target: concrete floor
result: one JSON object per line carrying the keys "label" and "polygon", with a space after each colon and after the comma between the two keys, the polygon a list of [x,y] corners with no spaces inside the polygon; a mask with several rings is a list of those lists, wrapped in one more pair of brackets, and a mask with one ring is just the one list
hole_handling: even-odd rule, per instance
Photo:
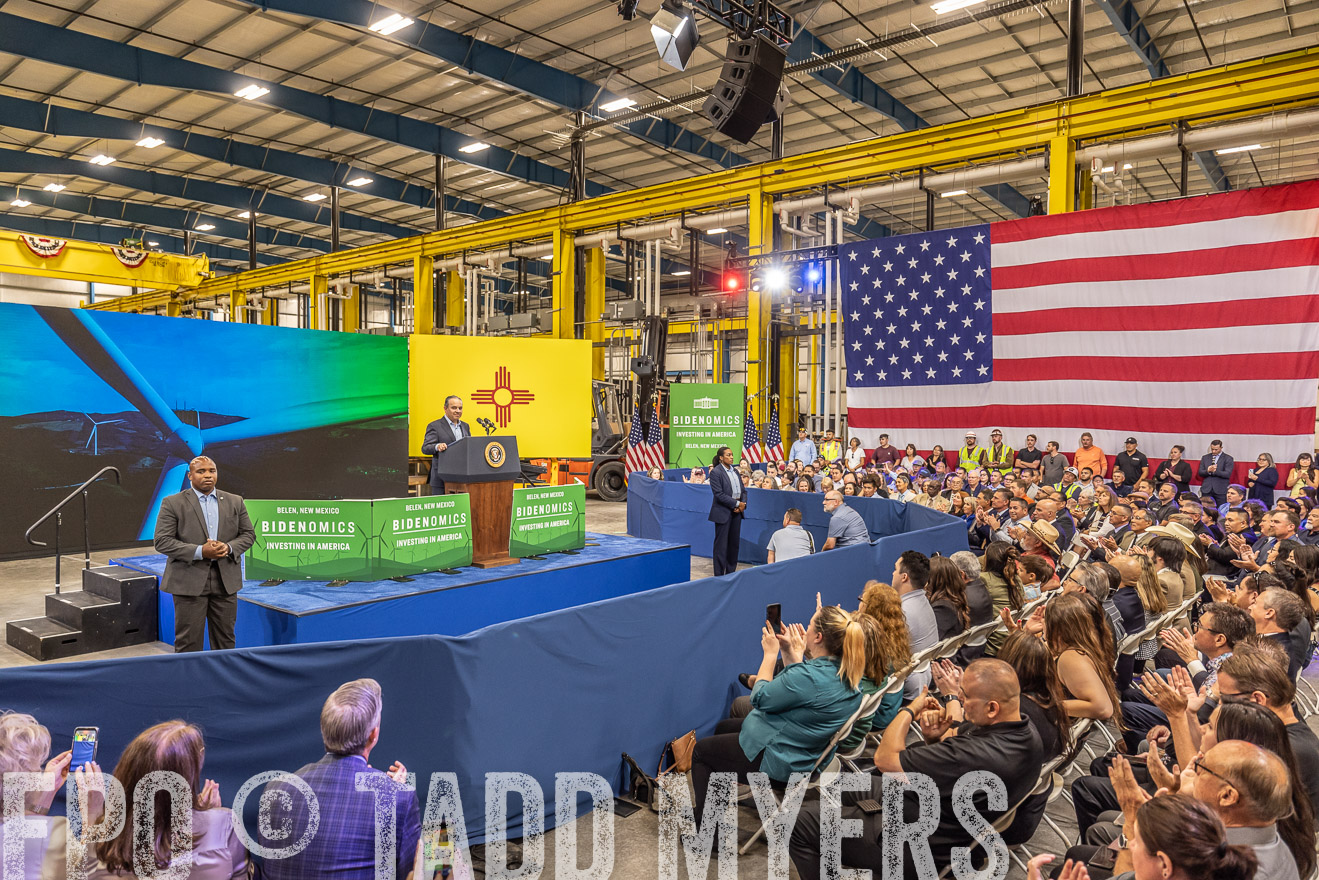
{"label": "concrete floor", "polygon": [[[650,880],[659,877],[659,838],[658,817],[646,808],[626,818],[615,818],[613,877],[629,880]],[[0,562],[0,621],[42,615],[45,593],[53,591],[54,565],[50,558]],[[626,533],[626,506],[588,497],[586,511],[588,531],[612,534]],[[738,878],[760,878],[769,876],[768,851],[762,841],[736,862]],[[172,649],[160,642],[72,658],[80,660],[167,653]],[[1049,808],[1049,814],[1068,835],[1075,835],[1076,828],[1071,805],[1060,796]],[[588,820],[574,823],[582,868],[591,856],[591,827]],[[1030,850],[1061,853],[1064,844],[1043,824]],[[0,667],[32,664],[37,661],[5,645],[0,645]],[[754,809],[742,809],[739,814],[739,841],[745,841],[758,827]],[[65,565],[65,587],[78,590],[81,558],[68,558]],[[710,559],[692,558],[691,578],[709,577],[713,573]],[[544,877],[554,877],[554,833],[547,834]],[[129,555],[129,550],[93,553],[93,564],[105,564],[112,556]],[[677,877],[697,877],[688,873],[683,858],[678,859]],[[1021,880],[1025,873],[1014,864],[1007,875],[1012,880]],[[474,854],[477,877],[482,876],[479,848]],[[790,877],[796,878],[795,870],[790,869]]]}

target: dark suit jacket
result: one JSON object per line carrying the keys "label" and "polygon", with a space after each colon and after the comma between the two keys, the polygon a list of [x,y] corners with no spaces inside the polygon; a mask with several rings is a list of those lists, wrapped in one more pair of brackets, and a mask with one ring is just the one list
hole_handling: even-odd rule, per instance
{"label": "dark suit jacket", "polygon": [[[441,443],[450,444],[458,442],[452,438],[452,430],[449,426],[446,417],[430,422],[427,426],[423,440],[422,449],[423,454],[432,456],[430,483],[432,487],[441,488],[444,482],[439,478],[438,456],[437,445]],[[470,426],[464,421],[460,420],[458,424],[463,438],[467,438],[471,436]]]}
{"label": "dark suit jacket", "polygon": [[[708,470],[708,481],[712,489],[712,504],[708,520],[715,523],[726,523],[730,521],[733,515],[733,509],[738,502],[733,498],[730,479],[722,465],[715,465]],[[743,483],[741,498],[742,502],[747,499],[747,487]]]}
{"label": "dark suit jacket", "polygon": [[1201,457],[1198,475],[1201,479],[1201,495],[1207,492],[1224,493],[1231,481],[1231,477],[1235,462],[1231,456],[1224,452],[1220,454],[1215,472],[1211,474],[1207,471],[1213,460],[1213,456],[1207,454]]}
{"label": "dark suit jacket", "polygon": [[1242,570],[1232,565],[1232,560],[1239,558],[1228,542],[1226,535],[1221,541],[1204,548],[1206,558],[1209,564],[1209,573],[1225,577],[1229,579],[1234,579],[1241,574]]}
{"label": "dark suit jacket", "polygon": [[1126,634],[1130,634],[1141,631],[1145,625],[1145,614],[1144,607],[1135,588],[1131,586],[1123,586],[1112,594],[1111,599],[1121,616]]}
{"label": "dark suit jacket", "polygon": [[[168,557],[161,587],[168,593],[184,596],[200,596],[204,590],[212,561],[207,559],[194,560],[197,548],[208,540],[204,516],[195,493],[190,487],[181,492],[167,497],[163,501],[157,518],[154,539],[154,549]],[[242,497],[215,489],[218,505],[217,539],[229,545],[231,555],[216,560],[226,593],[235,593],[242,588],[242,573],[239,557],[255,542],[255,534]]]}

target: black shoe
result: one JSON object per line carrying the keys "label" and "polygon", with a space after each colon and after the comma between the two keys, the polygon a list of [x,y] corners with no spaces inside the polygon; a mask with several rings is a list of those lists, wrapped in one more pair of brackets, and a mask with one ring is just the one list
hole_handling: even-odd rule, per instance
{"label": "black shoe", "polygon": [[750,691],[753,687],[751,680],[752,675],[748,673],[740,673],[738,676],[739,683],[744,687]]}

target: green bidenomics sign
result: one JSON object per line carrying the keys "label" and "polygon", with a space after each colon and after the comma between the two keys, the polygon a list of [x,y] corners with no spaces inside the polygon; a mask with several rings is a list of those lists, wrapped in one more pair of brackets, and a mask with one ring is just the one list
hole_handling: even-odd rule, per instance
{"label": "green bidenomics sign", "polygon": [[741,456],[745,410],[745,387],[741,384],[696,384],[678,383],[670,386],[669,414],[670,418],[668,454],[670,467],[709,466],[718,447],[727,446],[733,450],[735,462]]}
{"label": "green bidenomics sign", "polygon": [[245,556],[246,579],[373,580],[469,565],[472,555],[469,496],[460,494],[434,497],[351,501],[296,501],[246,500],[257,539]]}
{"label": "green bidenomics sign", "polygon": [[585,487],[581,482],[570,485],[514,489],[509,548],[510,555],[519,558],[549,552],[580,549],[585,546],[585,519],[584,515]]}

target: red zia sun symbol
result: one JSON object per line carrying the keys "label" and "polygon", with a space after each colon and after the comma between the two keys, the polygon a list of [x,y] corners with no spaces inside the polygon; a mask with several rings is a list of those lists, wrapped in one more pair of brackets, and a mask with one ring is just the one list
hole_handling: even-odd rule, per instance
{"label": "red zia sun symbol", "polygon": [[527,404],[533,402],[535,398],[532,392],[525,390],[516,390],[512,388],[511,375],[507,368],[501,366],[495,371],[495,388],[476,390],[472,395],[472,402],[479,404],[489,404],[495,407],[495,420],[501,429],[507,427],[511,419],[511,406],[519,404]]}

